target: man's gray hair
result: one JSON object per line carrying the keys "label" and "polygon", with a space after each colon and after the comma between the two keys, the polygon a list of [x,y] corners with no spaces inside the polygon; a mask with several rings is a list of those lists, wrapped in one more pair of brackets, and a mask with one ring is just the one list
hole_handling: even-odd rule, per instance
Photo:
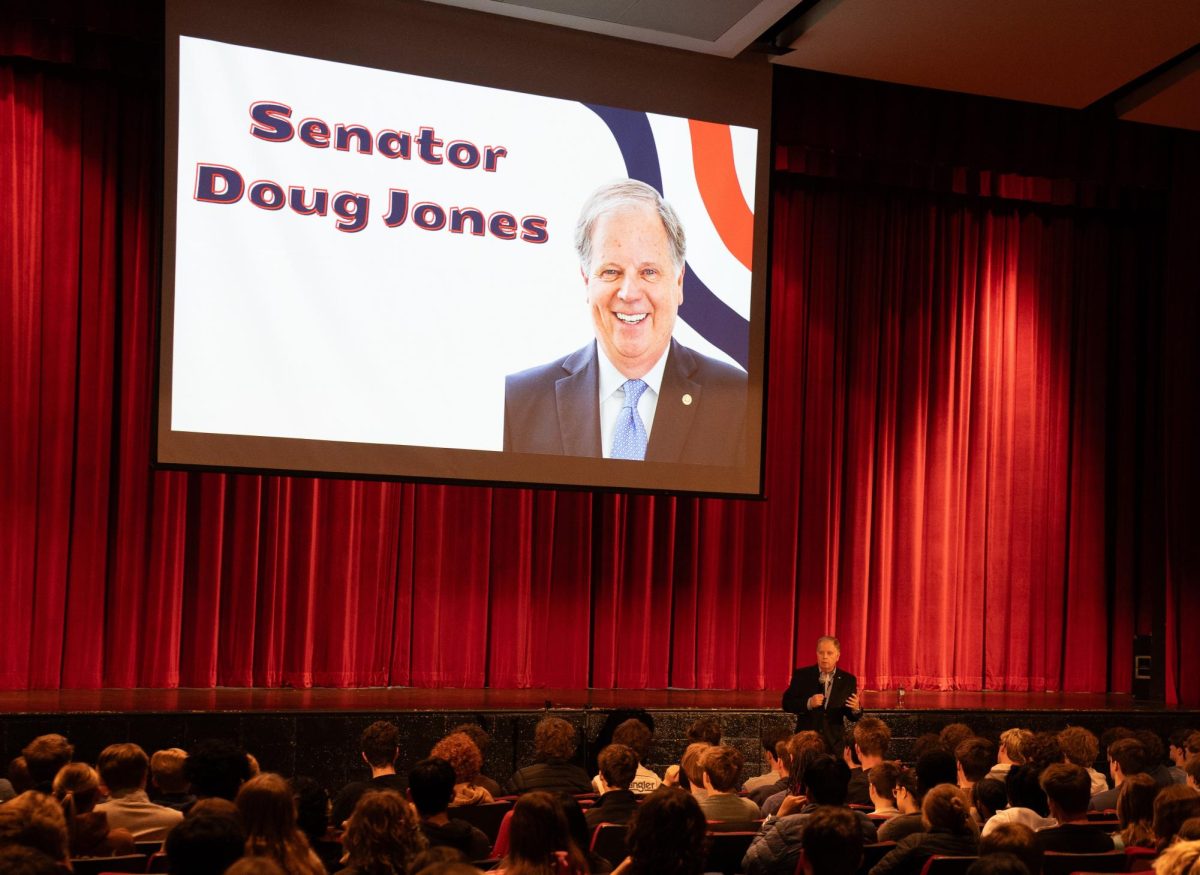
{"label": "man's gray hair", "polygon": [[817,648],[819,648],[823,642],[830,642],[840,654],[840,642],[836,637],[830,636],[822,636],[817,639]]}
{"label": "man's gray hair", "polygon": [[585,272],[589,269],[592,252],[592,236],[596,222],[606,213],[626,207],[650,207],[658,213],[667,235],[672,260],[676,271],[683,270],[686,258],[686,240],[683,226],[675,210],[652,186],[634,179],[624,179],[603,185],[595,190],[583,204],[576,228],[575,243],[580,262]]}

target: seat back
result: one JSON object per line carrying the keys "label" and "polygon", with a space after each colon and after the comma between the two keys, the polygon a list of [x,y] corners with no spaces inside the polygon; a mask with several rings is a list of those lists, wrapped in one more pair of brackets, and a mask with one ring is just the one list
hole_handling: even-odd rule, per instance
{"label": "seat back", "polygon": [[627,844],[628,826],[624,824],[601,823],[595,829],[592,836],[590,849],[595,854],[609,861],[615,868],[627,855]]}
{"label": "seat back", "polygon": [[105,857],[94,857],[72,858],[71,863],[75,875],[99,875],[99,873],[146,873],[148,859],[145,853],[119,856]]}
{"label": "seat back", "polygon": [[1076,872],[1103,873],[1122,872],[1126,870],[1127,858],[1124,851],[1113,851],[1099,853],[1069,853],[1046,851],[1043,857],[1043,875],[1069,875]]}
{"label": "seat back", "polygon": [[964,856],[934,855],[927,860],[920,875],[964,875],[969,867],[980,858],[976,855]]}
{"label": "seat back", "polygon": [[858,870],[858,875],[865,875],[889,852],[896,847],[896,842],[892,841],[866,844],[863,848],[863,859]]}
{"label": "seat back", "polygon": [[1127,847],[1124,851],[1126,858],[1126,872],[1139,872],[1152,869],[1154,862],[1158,855],[1155,849],[1143,847]]}
{"label": "seat back", "polygon": [[742,871],[741,864],[746,853],[758,832],[749,831],[729,831],[713,832],[709,831],[707,835],[708,850],[703,872],[717,872],[733,875]]}
{"label": "seat back", "polygon": [[495,844],[503,818],[513,807],[513,803],[510,799],[486,804],[459,806],[448,809],[447,813],[450,818],[465,821],[479,829],[488,837],[489,842]]}

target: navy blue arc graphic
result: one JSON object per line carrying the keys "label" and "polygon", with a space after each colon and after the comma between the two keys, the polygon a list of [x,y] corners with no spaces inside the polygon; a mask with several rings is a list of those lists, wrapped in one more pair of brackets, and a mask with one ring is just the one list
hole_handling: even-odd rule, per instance
{"label": "navy blue arc graphic", "polygon": [[[684,301],[678,315],[709,342],[727,354],[744,369],[748,370],[749,340],[749,322],[730,307],[707,287],[688,265],[685,271],[684,286]],[[628,177],[644,182],[663,194],[661,171],[652,129],[645,113],[592,104],[583,104],[597,115],[610,129],[621,152]]]}

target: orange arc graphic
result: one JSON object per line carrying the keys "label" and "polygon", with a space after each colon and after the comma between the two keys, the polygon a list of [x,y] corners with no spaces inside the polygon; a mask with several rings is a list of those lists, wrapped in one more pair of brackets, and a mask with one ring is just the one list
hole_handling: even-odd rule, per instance
{"label": "orange arc graphic", "polygon": [[689,119],[694,167],[698,190],[718,234],[732,255],[747,268],[751,270],[753,243],[753,212],[747,203],[738,183],[734,161],[732,139],[729,126]]}

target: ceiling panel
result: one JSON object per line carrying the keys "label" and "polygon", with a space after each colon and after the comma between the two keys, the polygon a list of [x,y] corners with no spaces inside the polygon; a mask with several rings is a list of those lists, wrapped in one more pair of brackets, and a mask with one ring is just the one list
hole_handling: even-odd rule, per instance
{"label": "ceiling panel", "polygon": [[1123,115],[1123,119],[1132,121],[1190,129],[1194,131],[1200,131],[1200,71],[1191,74]]}

